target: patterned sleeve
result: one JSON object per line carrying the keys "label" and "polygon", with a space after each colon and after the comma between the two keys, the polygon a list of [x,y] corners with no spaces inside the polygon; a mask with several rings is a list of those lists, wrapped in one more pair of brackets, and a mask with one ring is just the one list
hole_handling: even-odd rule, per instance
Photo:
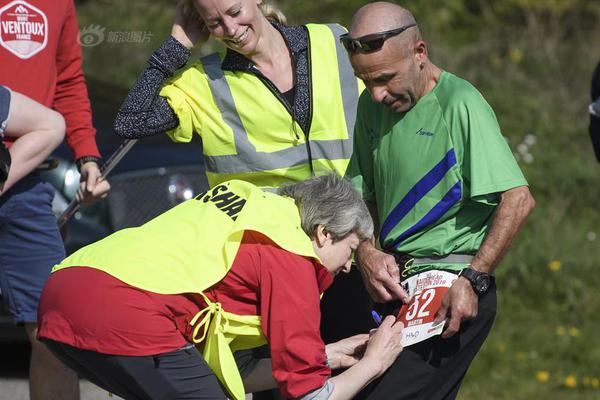
{"label": "patterned sleeve", "polygon": [[175,72],[186,64],[191,52],[171,36],[158,48],[148,61],[148,65],[129,92],[116,117],[114,128],[118,135],[130,139],[145,137],[165,132],[176,127],[179,122],[177,116],[170,106],[165,98],[159,95],[162,86],[166,79],[170,78]]}

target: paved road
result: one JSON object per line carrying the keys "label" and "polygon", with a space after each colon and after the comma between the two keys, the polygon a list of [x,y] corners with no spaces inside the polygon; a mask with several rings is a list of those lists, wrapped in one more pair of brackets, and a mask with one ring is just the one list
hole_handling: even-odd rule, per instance
{"label": "paved road", "polygon": [[[0,400],[29,400],[29,393],[27,377],[28,373],[29,345],[25,342],[22,341],[18,342],[4,342],[0,343]],[[116,396],[108,397],[108,393],[87,381],[80,381],[81,395],[81,400],[118,400],[122,398]]]}

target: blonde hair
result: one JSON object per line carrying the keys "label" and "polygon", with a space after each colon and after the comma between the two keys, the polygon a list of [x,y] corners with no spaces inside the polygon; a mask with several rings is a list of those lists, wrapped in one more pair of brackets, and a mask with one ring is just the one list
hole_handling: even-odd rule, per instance
{"label": "blonde hair", "polygon": [[283,25],[287,25],[287,18],[279,8],[273,4],[269,3],[262,2],[258,5],[262,13],[269,21],[278,23]]}
{"label": "blonde hair", "polygon": [[[271,22],[279,23],[284,25],[287,24],[287,18],[280,9],[271,2],[262,2],[258,5],[263,15]],[[195,13],[200,20],[202,20],[194,4],[194,0],[181,0],[180,3],[183,7],[185,13],[187,14],[191,12]]]}

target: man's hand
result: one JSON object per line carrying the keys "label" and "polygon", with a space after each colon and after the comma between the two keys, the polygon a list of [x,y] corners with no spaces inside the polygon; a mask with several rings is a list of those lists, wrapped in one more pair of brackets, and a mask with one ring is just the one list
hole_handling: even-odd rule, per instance
{"label": "man's hand", "polygon": [[459,277],[452,285],[442,300],[442,303],[434,319],[434,324],[438,323],[446,319],[449,319],[445,330],[441,338],[450,338],[459,331],[461,322],[475,318],[478,312],[478,297],[474,291],[469,281],[463,277]]}
{"label": "man's hand", "polygon": [[81,178],[80,179],[80,186],[76,194],[77,201],[81,203],[86,203],[94,201],[98,199],[106,197],[108,190],[109,192],[110,187],[109,183],[101,177],[101,173],[95,161],[90,161],[83,164],[80,169]]}
{"label": "man's hand", "polygon": [[401,300],[405,303],[409,301],[409,296],[402,288],[399,283],[400,279],[400,271],[394,257],[375,248],[371,242],[365,241],[359,247],[357,253],[357,259],[362,276],[367,290],[374,301],[383,303],[395,300]]}
{"label": "man's hand", "polygon": [[369,339],[369,334],[361,334],[353,336],[341,340],[337,342],[326,345],[327,360],[331,369],[348,368],[357,363],[362,357],[366,348],[366,345]]}

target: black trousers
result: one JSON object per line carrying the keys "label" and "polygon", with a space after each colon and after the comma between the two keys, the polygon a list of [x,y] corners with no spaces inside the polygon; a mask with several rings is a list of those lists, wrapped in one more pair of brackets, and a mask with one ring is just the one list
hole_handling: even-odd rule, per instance
{"label": "black trousers", "polygon": [[124,356],[108,355],[86,350],[79,349],[62,343],[50,340],[43,340],[47,347],[66,365],[80,375],[100,387],[127,400],[225,400],[226,396],[217,379],[200,354],[190,345],[176,351],[152,356]]}
{"label": "black trousers", "polygon": [[358,395],[355,399],[384,400],[448,400],[455,399],[467,370],[472,361],[491,330],[497,309],[496,287],[493,283],[490,290],[479,299],[478,315],[475,319],[463,322],[458,333],[448,339],[443,339],[438,336],[412,346],[405,348],[396,361],[381,378],[373,382]]}

